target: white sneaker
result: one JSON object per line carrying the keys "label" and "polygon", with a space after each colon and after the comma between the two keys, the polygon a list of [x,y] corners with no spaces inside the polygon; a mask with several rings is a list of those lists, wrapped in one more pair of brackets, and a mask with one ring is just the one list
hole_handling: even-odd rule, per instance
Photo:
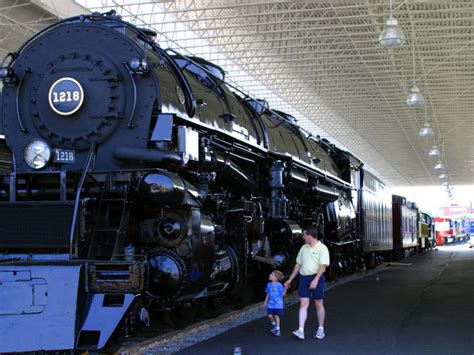
{"label": "white sneaker", "polygon": [[315,335],[315,338],[319,339],[321,339],[319,340],[324,339],[325,335],[324,328],[320,327],[319,327]]}
{"label": "white sneaker", "polygon": [[298,330],[293,331],[292,334],[296,337],[301,340],[304,340],[305,339],[304,332],[298,329]]}

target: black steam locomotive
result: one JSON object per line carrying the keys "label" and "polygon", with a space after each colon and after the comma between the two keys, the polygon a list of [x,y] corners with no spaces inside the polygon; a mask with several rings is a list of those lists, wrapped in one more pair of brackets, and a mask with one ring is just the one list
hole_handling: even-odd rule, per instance
{"label": "black steam locomotive", "polygon": [[[179,320],[180,313],[189,315],[195,300],[205,300],[208,308],[225,299],[237,308],[245,303],[253,287],[274,267],[288,272],[302,243],[302,227],[315,224],[333,256],[329,273],[340,274],[364,268],[364,260],[372,263],[378,240],[364,244],[363,231],[371,234],[364,207],[369,195],[377,196],[378,180],[364,171],[362,163],[354,156],[300,129],[291,115],[270,109],[264,101],[253,99],[225,83],[224,70],[198,57],[187,57],[162,49],[153,40],[153,32],[137,28],[109,12],[66,19],[41,31],[8,58],[0,71],[3,83],[1,118],[6,147],[12,163],[5,162],[0,180],[0,296],[0,352],[65,349],[101,349],[118,330],[127,332],[149,322],[151,310],[164,310]],[[366,179],[372,185],[364,188]]]}

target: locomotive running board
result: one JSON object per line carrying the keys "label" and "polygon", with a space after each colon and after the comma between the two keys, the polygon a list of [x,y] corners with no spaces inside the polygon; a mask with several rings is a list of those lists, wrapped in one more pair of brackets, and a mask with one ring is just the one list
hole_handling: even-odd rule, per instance
{"label": "locomotive running board", "polygon": [[58,265],[54,267],[41,265],[21,266],[13,266],[2,265],[0,271],[0,353],[73,349],[75,344],[76,322],[81,265],[70,266]]}

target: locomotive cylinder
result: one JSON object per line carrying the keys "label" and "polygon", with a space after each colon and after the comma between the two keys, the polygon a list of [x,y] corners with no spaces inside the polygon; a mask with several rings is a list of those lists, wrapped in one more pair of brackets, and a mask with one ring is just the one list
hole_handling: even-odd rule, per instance
{"label": "locomotive cylinder", "polygon": [[[161,247],[151,251],[148,256],[150,265],[149,286],[148,292],[152,297],[167,301],[175,300],[180,297],[185,297],[204,289],[211,273],[214,264],[215,242],[215,236],[214,223],[205,215],[201,214],[198,209],[190,209],[187,214],[186,220],[187,228],[187,235],[182,239],[175,239],[175,243],[182,243],[176,247],[176,251]],[[161,236],[161,245],[165,241],[166,236]],[[188,252],[184,254],[185,246],[190,248]]]}

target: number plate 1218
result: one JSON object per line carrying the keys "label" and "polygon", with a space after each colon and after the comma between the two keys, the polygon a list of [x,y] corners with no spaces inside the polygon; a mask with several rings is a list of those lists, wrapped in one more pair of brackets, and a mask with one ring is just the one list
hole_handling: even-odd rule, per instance
{"label": "number plate 1218", "polygon": [[75,151],[73,150],[56,149],[54,152],[54,162],[57,163],[66,163],[66,164],[75,162]]}

